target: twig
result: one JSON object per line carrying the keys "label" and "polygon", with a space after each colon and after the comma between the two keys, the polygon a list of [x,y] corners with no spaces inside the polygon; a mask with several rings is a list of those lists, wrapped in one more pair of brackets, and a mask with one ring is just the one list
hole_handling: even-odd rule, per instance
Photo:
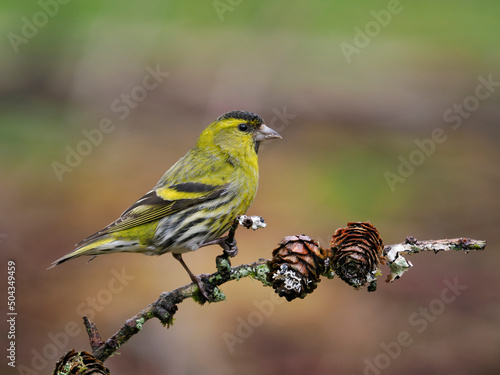
{"label": "twig", "polygon": [[444,239],[438,240],[417,241],[413,236],[408,236],[403,243],[384,246],[384,255],[389,264],[391,271],[386,280],[386,282],[391,282],[401,277],[409,268],[413,267],[412,263],[404,258],[401,254],[406,254],[410,255],[426,251],[432,251],[437,254],[440,251],[463,251],[467,252],[473,250],[483,250],[486,245],[486,241],[467,238]]}
{"label": "twig", "polygon": [[99,333],[98,332],[96,325],[92,322],[85,316],[84,315],[83,319],[87,334],[88,334],[90,343],[92,350],[95,350],[100,347],[103,343],[102,339]]}

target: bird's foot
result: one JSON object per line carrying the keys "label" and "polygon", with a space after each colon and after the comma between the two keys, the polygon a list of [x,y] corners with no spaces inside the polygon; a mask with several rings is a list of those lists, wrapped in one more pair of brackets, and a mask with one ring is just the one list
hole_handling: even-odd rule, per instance
{"label": "bird's foot", "polygon": [[238,251],[236,239],[232,236],[224,236],[212,241],[207,241],[209,242],[204,243],[199,247],[202,247],[217,244],[223,248],[224,255],[226,255],[230,257],[233,257],[237,255]]}
{"label": "bird's foot", "polygon": [[[214,300],[209,296],[211,295],[207,289],[206,285],[202,279],[203,277],[207,278],[207,275],[202,275],[196,276],[198,275],[193,274],[187,266],[182,258],[182,254],[178,253],[179,254],[173,253],[172,254],[175,259],[179,261],[190,277],[191,281],[197,285],[201,294],[205,299],[206,301],[210,301]],[[210,292],[214,292],[213,291],[213,286],[210,286],[212,289]]]}
{"label": "bird's foot", "polygon": [[224,255],[231,257],[235,257],[238,253],[237,243],[235,237],[235,232],[238,226],[239,225],[243,226],[248,229],[258,230],[257,229],[266,227],[266,223],[264,222],[264,218],[258,216],[254,216],[240,215],[234,219],[234,221],[228,235],[214,240],[203,243],[200,247],[202,247],[217,244],[223,248]]}
{"label": "bird's foot", "polygon": [[221,241],[219,245],[223,248],[223,253],[228,256],[230,257],[234,257],[238,254],[238,250],[236,238],[227,236],[220,239]]}
{"label": "bird's foot", "polygon": [[207,287],[213,287],[210,285],[205,284],[203,280],[202,281],[203,276],[207,276],[205,275],[200,275],[198,276],[193,274],[191,278],[192,282],[196,284],[201,294],[205,299],[205,300],[209,302],[212,301],[211,293],[208,292]]}

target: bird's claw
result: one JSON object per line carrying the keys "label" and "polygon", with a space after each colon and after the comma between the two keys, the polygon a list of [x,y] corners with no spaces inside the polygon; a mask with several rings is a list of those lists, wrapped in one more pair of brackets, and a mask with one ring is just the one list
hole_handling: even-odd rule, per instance
{"label": "bird's claw", "polygon": [[226,255],[230,257],[233,257],[237,255],[238,251],[236,239],[232,236],[224,236],[212,241],[204,243],[201,246],[215,245],[216,244],[222,247],[224,255]]}
{"label": "bird's claw", "polygon": [[221,242],[220,245],[223,249],[224,254],[230,257],[235,257],[238,253],[237,242],[235,238],[234,237],[230,238],[231,237],[223,237]]}
{"label": "bird's claw", "polygon": [[207,286],[202,279],[202,278],[207,275],[202,275],[196,276],[198,275],[193,275],[192,280],[198,287],[199,290],[201,294],[205,299],[207,301],[212,301],[211,295],[207,290],[206,286]]}

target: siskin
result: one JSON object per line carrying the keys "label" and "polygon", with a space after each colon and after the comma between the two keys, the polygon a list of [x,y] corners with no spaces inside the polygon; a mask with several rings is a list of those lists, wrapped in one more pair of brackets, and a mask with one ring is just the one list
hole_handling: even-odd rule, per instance
{"label": "siskin", "polygon": [[207,245],[218,243],[223,245],[223,234],[228,231],[237,216],[245,214],[255,197],[258,185],[258,161],[257,154],[260,142],[281,137],[278,133],[266,126],[260,116],[246,111],[231,111],[219,117],[202,132],[195,146],[163,175],[155,187],[126,210],[117,220],[98,232],[82,240],[74,251],[53,262],[51,268],[66,261],[83,255],[90,256],[123,252],[133,252],[148,255],[160,255],[170,252],[182,265],[207,299],[207,294],[200,279],[191,272],[182,259],[182,254]]}

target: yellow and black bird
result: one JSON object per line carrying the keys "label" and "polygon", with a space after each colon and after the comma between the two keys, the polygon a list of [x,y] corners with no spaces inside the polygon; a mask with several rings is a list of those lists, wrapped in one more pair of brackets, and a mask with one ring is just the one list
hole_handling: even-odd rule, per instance
{"label": "yellow and black bird", "polygon": [[265,125],[261,117],[253,113],[244,111],[232,111],[220,116],[202,132],[195,146],[163,175],[154,188],[127,209],[118,219],[101,230],[78,243],[74,251],[53,262],[51,268],[66,261],[83,255],[92,256],[123,252],[132,252],[150,255],[159,255],[170,252],[182,265],[207,299],[207,295],[200,280],[191,272],[182,259],[182,254],[219,241],[224,233],[228,231],[237,216],[245,214],[255,197],[259,179],[257,154],[260,142],[281,137],[278,133]]}

